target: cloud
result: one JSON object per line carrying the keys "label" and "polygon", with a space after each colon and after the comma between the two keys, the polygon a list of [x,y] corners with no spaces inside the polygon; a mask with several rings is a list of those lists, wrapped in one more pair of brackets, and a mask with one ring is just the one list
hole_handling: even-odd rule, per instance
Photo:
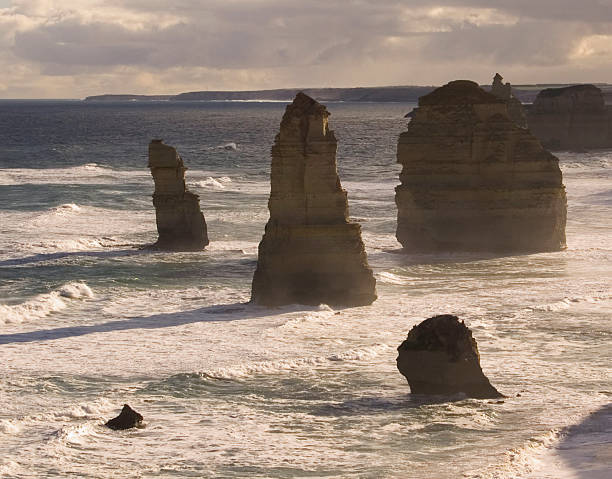
{"label": "cloud", "polygon": [[6,72],[0,85],[0,96],[70,96],[124,91],[129,87],[140,93],[167,93],[198,89],[233,89],[302,86],[335,86],[404,84],[440,84],[459,76],[485,82],[498,69],[512,82],[559,81],[604,81],[612,75],[609,42],[612,31],[612,0],[509,0],[376,0],[174,0],[14,0],[9,8],[0,8],[0,67]]}

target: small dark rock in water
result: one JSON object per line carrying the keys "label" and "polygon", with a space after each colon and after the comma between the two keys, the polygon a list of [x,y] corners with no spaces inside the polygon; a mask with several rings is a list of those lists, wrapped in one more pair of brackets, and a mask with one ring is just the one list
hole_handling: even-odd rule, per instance
{"label": "small dark rock in water", "polygon": [[143,416],[131,408],[129,405],[125,404],[120,414],[116,417],[108,421],[105,425],[111,429],[116,430],[121,430],[133,428],[142,426]]}
{"label": "small dark rock in water", "polygon": [[483,399],[504,397],[491,384],[483,373],[479,363],[479,355],[476,343],[469,328],[454,315],[440,315],[428,319],[411,329],[406,340],[398,348],[397,368],[407,379],[413,394],[452,394],[463,393],[470,397]]}

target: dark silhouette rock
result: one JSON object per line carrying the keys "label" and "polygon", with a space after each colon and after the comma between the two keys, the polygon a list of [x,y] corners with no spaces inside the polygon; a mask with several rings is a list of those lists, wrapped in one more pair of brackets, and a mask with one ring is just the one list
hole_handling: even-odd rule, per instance
{"label": "dark silhouette rock", "polygon": [[122,409],[120,414],[116,417],[108,421],[105,425],[111,429],[116,430],[123,430],[142,426],[143,416],[131,408],[129,405],[125,404]]}
{"label": "dark silhouette rock", "polygon": [[556,251],[565,248],[566,196],[558,159],[543,148],[536,138],[509,118],[506,103],[470,81],[454,81],[421,98],[406,131],[401,134],[398,142],[397,159],[403,166],[400,176],[401,185],[396,188],[396,202],[398,209],[397,238],[407,253],[422,252],[430,253],[443,251],[514,252]]}
{"label": "dark silhouette rock", "polygon": [[508,82],[504,84],[503,81],[503,77],[497,72],[494,78],[491,89],[491,93],[506,103],[509,117],[519,126],[523,128],[527,127],[526,115],[521,102],[513,95],[511,84]]}
{"label": "dark silhouette rock", "polygon": [[463,393],[470,397],[484,399],[504,397],[492,386],[480,368],[478,348],[470,330],[454,315],[440,315],[428,319],[411,329],[406,340],[398,348],[397,366],[401,374],[405,376],[413,394],[444,395]]}
{"label": "dark silhouette rock", "polygon": [[173,147],[163,144],[162,140],[152,140],[149,146],[149,165],[155,184],[155,191],[153,195],[153,201],[156,211],[156,220],[159,236],[158,240],[152,247],[156,249],[175,251],[194,251],[201,250],[209,244],[207,233],[207,226],[199,204],[199,196],[189,191],[186,186],[185,179],[185,173],[186,169],[181,158]]}
{"label": "dark silhouette rock", "polygon": [[547,149],[558,149],[581,150],[591,148],[605,148],[612,147],[612,118],[605,104],[604,96],[601,90],[594,85],[586,84],[560,88],[551,88],[543,90],[538,94],[532,106],[528,112],[528,122],[530,130],[542,143]]}
{"label": "dark silhouette rock", "polygon": [[321,304],[352,306],[371,304],[376,298],[374,275],[369,267],[359,224],[348,221],[348,207],[346,190],[342,189],[337,172],[336,159],[337,142],[333,131],[328,128],[328,112],[325,107],[303,93],[298,93],[293,102],[288,105],[272,148],[271,191],[269,202],[270,218],[265,228],[265,233],[259,247],[258,261],[252,284],[252,301],[261,305],[306,304]]}

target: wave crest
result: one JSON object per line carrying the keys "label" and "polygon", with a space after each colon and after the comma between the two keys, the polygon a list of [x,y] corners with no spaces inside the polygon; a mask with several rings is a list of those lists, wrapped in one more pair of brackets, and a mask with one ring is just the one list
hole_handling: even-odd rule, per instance
{"label": "wave crest", "polygon": [[84,283],[74,282],[72,283],[67,283],[57,290],[47,293],[39,295],[32,299],[23,303],[15,305],[6,305],[0,304],[0,323],[4,324],[13,323],[20,323],[43,318],[51,314],[62,310],[68,307],[67,300],[90,298],[94,298],[94,292]]}

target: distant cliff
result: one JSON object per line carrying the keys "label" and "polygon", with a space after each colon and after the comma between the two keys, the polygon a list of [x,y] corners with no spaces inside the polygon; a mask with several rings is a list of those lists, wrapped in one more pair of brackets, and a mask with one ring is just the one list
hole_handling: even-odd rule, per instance
{"label": "distant cliff", "polygon": [[104,95],[90,96],[86,97],[83,101],[167,101],[171,99],[173,95],[147,95],[125,94],[102,94]]}
{"label": "distant cliff", "polygon": [[[258,100],[267,101],[285,101],[289,104],[300,90],[317,101],[376,102],[417,102],[418,98],[431,92],[437,87],[431,86],[389,86],[383,87],[327,88],[305,88],[241,91],[202,91],[181,93],[176,95],[106,94],[85,97],[85,101],[91,102],[118,101],[254,101]],[[569,85],[552,85],[539,84],[535,85],[512,85],[512,95],[523,103],[532,103],[541,90],[555,86],[560,87]],[[597,84],[603,92],[606,103],[612,104],[612,85]],[[491,85],[485,85],[484,89],[489,90]]]}
{"label": "distant cliff", "polygon": [[336,88],[277,89],[273,90],[235,91],[204,91],[183,93],[176,95],[108,95],[87,96],[84,101],[153,101],[157,100],[184,101],[251,101],[255,100],[274,101],[284,101],[291,102],[298,92],[301,91],[319,101],[376,102],[416,102],[418,98],[432,91],[435,87],[421,86],[396,86],[392,87]]}

